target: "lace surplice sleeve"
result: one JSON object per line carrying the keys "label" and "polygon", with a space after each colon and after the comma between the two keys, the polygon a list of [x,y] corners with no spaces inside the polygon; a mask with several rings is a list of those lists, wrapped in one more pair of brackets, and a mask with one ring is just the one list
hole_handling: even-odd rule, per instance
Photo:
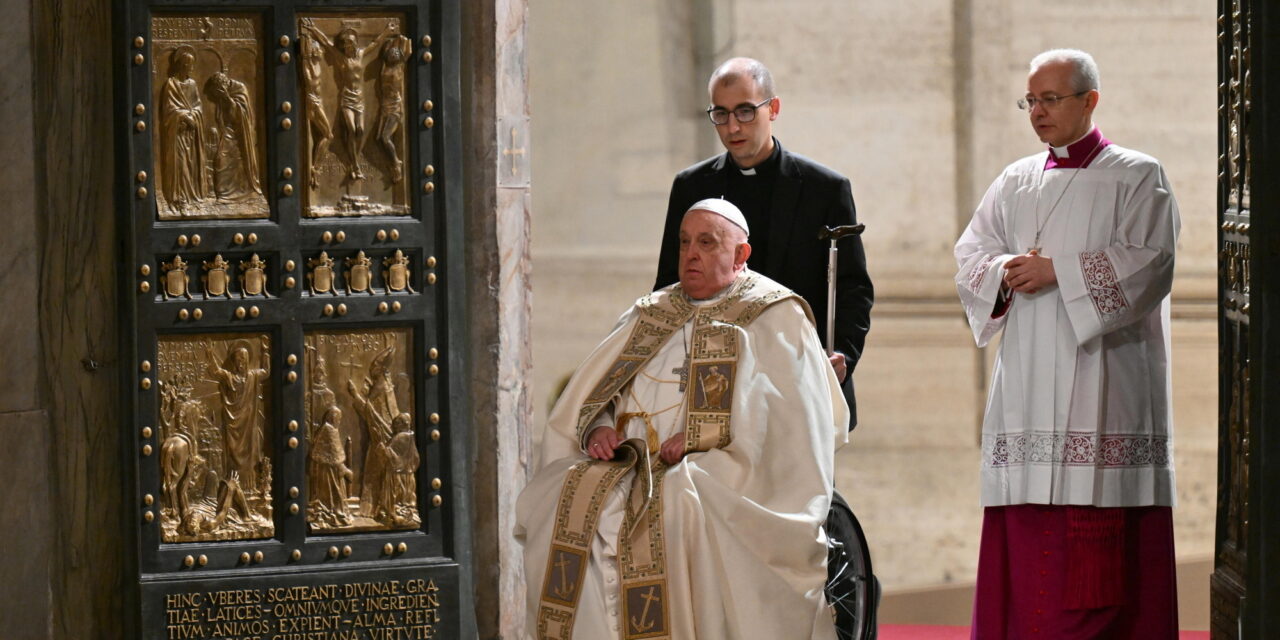
{"label": "lace surplice sleeve", "polygon": [[1147,161],[1134,168],[1139,172],[1127,197],[1119,205],[1114,240],[1108,247],[1055,258],[1055,270],[1064,303],[1078,342],[1082,344],[1096,337],[1137,321],[1157,309],[1170,293],[1174,267],[1174,253],[1180,226],[1178,209],[1164,171],[1154,159],[1144,157]]}
{"label": "lace surplice sleeve", "polygon": [[984,347],[1003,326],[1013,294],[1002,289],[1003,268],[1006,262],[1016,256],[1010,250],[1006,235],[1000,195],[1007,176],[1002,174],[988,189],[969,224],[955,246],[954,252],[958,267],[955,280],[958,293],[976,342],[979,347]]}

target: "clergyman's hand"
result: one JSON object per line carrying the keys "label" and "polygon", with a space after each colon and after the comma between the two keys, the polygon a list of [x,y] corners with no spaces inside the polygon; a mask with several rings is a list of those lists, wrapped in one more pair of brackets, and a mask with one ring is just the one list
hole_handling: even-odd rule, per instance
{"label": "clergyman's hand", "polygon": [[839,382],[843,383],[844,380],[847,374],[847,363],[845,355],[839,352],[836,352],[829,356],[829,359]]}
{"label": "clergyman's hand", "polygon": [[622,440],[614,428],[602,425],[593,430],[589,435],[587,441],[587,454],[593,458],[600,460],[612,460],[615,452]]}
{"label": "clergyman's hand", "polygon": [[669,465],[673,465],[679,462],[685,456],[685,434],[683,431],[673,435],[661,444],[659,450],[661,459]]}
{"label": "clergyman's hand", "polygon": [[1004,280],[1014,292],[1033,294],[1047,287],[1056,285],[1057,281],[1052,259],[1040,256],[1036,250],[1031,250],[1028,254],[1016,257],[1008,261],[1005,265],[1006,272],[1004,276]]}

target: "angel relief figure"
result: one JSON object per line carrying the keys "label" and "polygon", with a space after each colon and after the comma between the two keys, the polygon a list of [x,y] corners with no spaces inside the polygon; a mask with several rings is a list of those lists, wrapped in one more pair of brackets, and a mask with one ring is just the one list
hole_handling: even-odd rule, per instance
{"label": "angel relief figure", "polygon": [[161,120],[161,193],[173,213],[182,214],[209,197],[209,184],[204,171],[205,151],[202,136],[205,129],[204,111],[196,81],[192,76],[196,58],[195,49],[189,45],[181,45],[170,54],[169,76],[163,87],[160,98]]}

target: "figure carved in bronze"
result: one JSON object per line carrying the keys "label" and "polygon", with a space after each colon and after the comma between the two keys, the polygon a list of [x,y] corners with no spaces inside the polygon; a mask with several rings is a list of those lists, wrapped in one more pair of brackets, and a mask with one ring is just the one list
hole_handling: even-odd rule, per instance
{"label": "figure carved in bronze", "polygon": [[261,16],[225,14],[209,15],[155,15],[152,20],[153,97],[158,107],[158,124],[153,137],[157,183],[157,216],[163,220],[263,218],[270,214],[263,189],[262,95]]}
{"label": "figure carved in bronze", "polygon": [[403,178],[404,163],[395,143],[395,135],[403,126],[405,106],[404,88],[405,84],[404,64],[411,52],[412,45],[410,40],[402,35],[396,35],[385,41],[382,46],[382,68],[380,72],[378,85],[380,110],[377,139],[391,161],[391,182],[400,182]]}
{"label": "figure carved in bronze", "polygon": [[179,542],[267,538],[274,534],[271,500],[271,463],[266,448],[268,385],[270,352],[267,335],[175,335],[160,338],[157,373],[159,388],[161,522],[164,542]]}
{"label": "figure carved in bronze", "polygon": [[189,278],[187,273],[188,263],[182,260],[181,255],[175,255],[172,261],[161,264],[164,275],[164,286],[161,291],[165,300],[182,297],[188,300],[193,299],[188,290]]}
{"label": "figure carved in bronze", "polygon": [[303,213],[309,217],[392,215],[408,215],[410,211],[406,172],[408,141],[406,130],[408,60],[413,43],[401,33],[404,17],[392,14],[347,14],[340,16],[321,14],[299,16],[300,80],[308,126],[304,129],[301,152],[307,173]]}
{"label": "figure carved in bronze", "polygon": [[240,262],[240,274],[239,278],[241,298],[252,296],[258,296],[271,297],[266,288],[266,279],[265,270],[267,265],[255,252],[249,260]]}
{"label": "figure carved in bronze", "polygon": [[372,285],[372,260],[361,250],[355,256],[344,260],[347,267],[344,276],[346,292],[349,296],[354,292],[367,293],[373,296]]}
{"label": "figure carved in bronze", "polygon": [[191,397],[192,388],[188,380],[176,376],[168,382],[162,380],[158,383],[161,401],[160,418],[162,444],[160,458],[162,487],[161,492],[162,518],[180,519],[189,509],[189,493],[196,480],[207,467],[208,461],[200,455],[200,442],[202,437],[207,437],[212,425],[203,405]]}
{"label": "figure carved in bronze", "polygon": [[417,528],[421,522],[418,510],[416,478],[421,462],[413,429],[412,387],[408,354],[412,353],[409,331],[402,329],[364,329],[309,332],[306,337],[308,364],[307,406],[310,449],[308,454],[309,530],[319,534]]}
{"label": "figure carved in bronze", "polygon": [[162,178],[161,193],[175,217],[181,217],[209,196],[209,184],[204,170],[206,163],[203,136],[205,129],[203,106],[196,81],[191,75],[197,58],[193,46],[183,44],[170,54],[170,74],[164,85],[160,103],[162,124],[159,151]]}
{"label": "figure carved in bronze", "polygon": [[312,19],[304,18],[301,22],[302,29],[324,47],[334,58],[334,71],[338,89],[341,138],[349,157],[349,181],[365,180],[360,158],[365,133],[363,87],[364,70],[370,56],[376,54],[383,41],[392,35],[391,30],[395,23],[388,23],[388,29],[379,34],[371,44],[364,47],[359,46],[357,32],[349,27],[341,30],[333,41],[317,27]]}
{"label": "figure carved in bronze", "polygon": [[339,528],[349,526],[352,520],[348,510],[348,484],[353,478],[353,472],[346,464],[350,441],[349,437],[345,444],[339,430],[342,419],[342,411],[336,404],[332,404],[323,412],[323,418],[311,431],[309,437],[308,476],[309,497],[308,516],[313,529]]}
{"label": "figure carved in bronze", "polygon": [[398,527],[408,525],[417,526],[420,522],[417,509],[416,492],[416,472],[420,464],[420,460],[410,414],[401,412],[392,422],[392,438],[389,446],[390,502],[393,508],[392,524]]}
{"label": "figure carved in bronze", "polygon": [[268,351],[263,347],[258,367],[254,368],[250,361],[250,352],[247,344],[236,344],[231,350],[223,364],[219,364],[211,348],[207,349],[209,366],[208,373],[218,381],[222,404],[221,418],[225,452],[229,471],[238,471],[250,493],[259,493],[260,487],[270,483],[260,483],[257,468],[262,459],[263,441],[262,423],[266,419],[261,405],[263,391],[270,369]]}
{"label": "figure carved in bronze", "polygon": [[299,34],[299,44],[301,51],[302,88],[306,104],[306,117],[311,140],[309,178],[309,185],[312,191],[319,188],[318,168],[328,148],[333,136],[331,124],[325,112],[321,92],[321,85],[323,50],[318,40],[305,33]]}
{"label": "figure carved in bronze", "polygon": [[206,300],[212,297],[222,297],[230,299],[231,295],[229,290],[230,278],[227,270],[231,265],[218,253],[212,261],[203,261],[202,266],[205,273],[201,278],[204,288],[203,296]]}
{"label": "figure carved in bronze", "polygon": [[323,250],[318,257],[308,261],[307,265],[311,270],[307,275],[311,295],[317,295],[323,293],[328,293],[334,296],[338,295],[334,282],[334,271],[335,261]]}
{"label": "figure carved in bronze", "polygon": [[394,347],[388,347],[370,362],[369,374],[359,386],[353,379],[348,381],[348,391],[367,432],[369,445],[365,456],[363,489],[361,500],[362,513],[382,523],[397,527],[413,523],[398,508],[396,484],[397,480],[396,468],[404,464],[392,447],[397,421],[410,424],[412,416],[399,410],[389,364],[394,352]]}
{"label": "figure carved in bronze", "polygon": [[395,292],[407,291],[415,294],[410,282],[409,258],[398,248],[394,254],[383,260],[384,269],[382,273],[387,295]]}
{"label": "figure carved in bronze", "polygon": [[222,69],[212,75],[206,84],[205,90],[215,108],[214,125],[211,129],[213,136],[213,190],[219,202],[244,202],[263,195],[261,184],[254,107],[246,84],[230,77],[224,64]]}

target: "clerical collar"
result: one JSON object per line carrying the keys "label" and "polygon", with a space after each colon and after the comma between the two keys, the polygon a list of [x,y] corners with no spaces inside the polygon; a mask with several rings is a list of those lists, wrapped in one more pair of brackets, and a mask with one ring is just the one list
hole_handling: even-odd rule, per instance
{"label": "clerical collar", "polygon": [[768,158],[753,167],[745,169],[738,167],[732,156],[729,157],[730,161],[739,172],[744,176],[767,175],[773,175],[780,155],[780,145],[774,137],[773,140],[773,150]]}
{"label": "clerical collar", "polygon": [[1063,146],[1051,146],[1048,155],[1044,169],[1047,170],[1057,168],[1086,168],[1110,142],[1104,138],[1097,127],[1093,127],[1086,135],[1073,142]]}

